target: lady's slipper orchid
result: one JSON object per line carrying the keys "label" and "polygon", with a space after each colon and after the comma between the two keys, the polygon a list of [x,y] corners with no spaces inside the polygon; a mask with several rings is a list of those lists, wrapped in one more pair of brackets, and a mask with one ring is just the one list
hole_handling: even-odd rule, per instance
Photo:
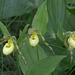
{"label": "lady's slipper orchid", "polygon": [[36,32],[34,32],[29,39],[29,41],[30,45],[34,47],[39,43],[39,39]]}
{"label": "lady's slipper orchid", "polygon": [[5,44],[3,48],[3,53],[4,55],[8,55],[12,53],[14,49],[14,44],[11,38],[10,40],[9,38],[8,43]]}
{"label": "lady's slipper orchid", "polygon": [[75,34],[72,34],[68,39],[68,43],[70,47],[75,48]]}

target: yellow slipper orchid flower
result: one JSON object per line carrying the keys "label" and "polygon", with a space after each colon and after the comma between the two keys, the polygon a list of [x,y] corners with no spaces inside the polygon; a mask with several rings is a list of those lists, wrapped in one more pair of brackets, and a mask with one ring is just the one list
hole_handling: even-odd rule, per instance
{"label": "yellow slipper orchid flower", "polygon": [[70,47],[75,48],[75,34],[73,34],[68,38],[68,42],[69,46],[72,46]]}
{"label": "yellow slipper orchid flower", "polygon": [[14,44],[11,38],[10,40],[9,38],[8,43],[5,44],[3,48],[3,53],[4,55],[8,55],[12,53],[14,49]]}
{"label": "yellow slipper orchid flower", "polygon": [[37,44],[38,46],[39,40],[38,36],[36,32],[34,32],[29,39],[29,42],[31,46],[35,47]]}

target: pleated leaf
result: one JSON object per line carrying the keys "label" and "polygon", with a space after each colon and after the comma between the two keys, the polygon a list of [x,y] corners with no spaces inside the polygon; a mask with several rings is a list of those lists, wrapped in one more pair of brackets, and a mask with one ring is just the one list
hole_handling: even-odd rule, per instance
{"label": "pleated leaf", "polygon": [[15,16],[19,16],[25,14],[26,13],[30,13],[33,9],[38,7],[43,1],[44,0],[39,1],[41,0],[37,1],[33,0],[0,0],[0,19],[4,19]]}
{"label": "pleated leaf", "polygon": [[63,38],[63,36],[62,32],[63,34],[62,29],[62,25],[64,24],[65,16],[65,12],[66,0],[47,0],[47,6],[49,19],[49,23],[52,27],[56,35],[58,35],[59,38],[62,42]]}
{"label": "pleated leaf", "polygon": [[65,56],[61,56],[63,55],[59,56],[50,56],[38,62],[37,62],[28,70],[27,75],[51,75],[51,74],[55,69],[59,63]]}
{"label": "pleated leaf", "polygon": [[37,29],[38,30],[42,33],[43,36],[45,32],[46,32],[48,19],[47,13],[46,0],[38,9],[35,15],[32,23],[32,27]]}

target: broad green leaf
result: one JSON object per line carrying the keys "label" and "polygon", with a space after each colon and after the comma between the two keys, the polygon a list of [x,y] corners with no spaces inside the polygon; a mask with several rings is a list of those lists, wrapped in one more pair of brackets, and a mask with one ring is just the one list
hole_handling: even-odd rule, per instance
{"label": "broad green leaf", "polygon": [[[62,29],[62,25],[64,24],[65,16],[65,11],[66,1],[64,0],[47,0],[47,7],[49,19],[49,23],[52,27],[56,35],[58,35],[59,39],[62,41],[63,41],[62,37],[63,39],[62,35],[63,37],[62,32],[63,34]],[[60,21],[60,25],[59,23]]]}
{"label": "broad green leaf", "polygon": [[69,6],[66,7],[69,12],[74,15],[75,15],[75,7],[67,7]]}
{"label": "broad green leaf", "polygon": [[65,56],[61,55],[59,56],[50,56],[42,60],[37,62],[28,70],[27,75],[50,75],[56,68],[59,63]]}
{"label": "broad green leaf", "polygon": [[0,28],[3,34],[6,35],[10,35],[10,34],[5,25],[1,22],[0,23]]}
{"label": "broad green leaf", "polygon": [[45,32],[46,32],[48,19],[47,13],[46,2],[46,0],[38,9],[35,15],[32,23],[32,27],[37,29],[38,30],[42,33],[43,36]]}
{"label": "broad green leaf", "polygon": [[33,9],[38,7],[43,1],[44,0],[39,1],[41,0],[38,1],[32,0],[0,0],[0,19],[3,19],[15,16],[19,16],[27,13],[30,13]]}

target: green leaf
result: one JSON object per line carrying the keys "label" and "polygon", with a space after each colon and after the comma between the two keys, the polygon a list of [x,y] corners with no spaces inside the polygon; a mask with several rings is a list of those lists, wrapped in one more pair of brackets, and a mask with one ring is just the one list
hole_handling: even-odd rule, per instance
{"label": "green leaf", "polygon": [[[21,49],[22,54],[25,58],[27,63],[28,68],[37,61],[38,61],[45,58],[46,56],[47,58],[47,56],[44,51],[40,46],[36,47],[31,47],[29,44],[29,40],[26,40],[25,45],[24,44],[22,51]],[[19,56],[19,64],[24,75],[26,75],[26,72],[27,70],[23,60],[22,59],[20,55]]]}
{"label": "green leaf", "polygon": [[2,32],[5,36],[7,35],[11,35],[10,34],[5,25],[1,22],[0,23],[0,28]]}
{"label": "green leaf", "polygon": [[74,19],[75,21],[75,16],[71,14],[67,11],[66,13],[66,17],[64,26],[63,26],[65,31],[75,31],[75,23]]}
{"label": "green leaf", "polygon": [[4,19],[14,16],[18,16],[22,15],[26,13],[30,13],[33,9],[38,7],[40,3],[41,4],[43,1],[44,0],[39,1],[31,0],[0,0],[0,19]]}
{"label": "green leaf", "polygon": [[28,70],[27,75],[50,75],[55,69],[59,63],[65,56],[61,55],[62,56],[50,56],[38,62],[37,62]]}
{"label": "green leaf", "polygon": [[60,40],[63,41],[63,37],[62,26],[59,20],[58,23],[58,32],[57,30],[58,34],[57,34]]}
{"label": "green leaf", "polygon": [[43,36],[45,34],[47,27],[48,18],[47,14],[46,1],[38,8],[38,9],[35,15],[32,23],[32,27],[35,28],[41,32]]}
{"label": "green leaf", "polygon": [[75,15],[75,7],[67,7],[69,6],[66,7],[69,12],[74,15]]}
{"label": "green leaf", "polygon": [[[64,33],[62,32],[62,26],[64,24],[64,20],[65,20],[65,11],[66,9],[65,9],[65,6],[66,6],[66,0],[47,0],[47,9],[48,9],[49,23],[51,25],[56,35],[58,34],[59,39],[62,41],[62,39],[63,37],[61,37],[61,32]],[[60,22],[60,24],[58,24]],[[59,31],[59,34],[58,34]],[[60,28],[60,29],[59,28]],[[59,30],[58,29],[59,29]],[[59,30],[60,30],[60,31]],[[62,35],[63,36],[63,35]]]}
{"label": "green leaf", "polygon": [[25,24],[25,26],[19,38],[18,37],[18,41],[20,44],[25,37],[26,32],[29,25],[28,23],[26,26]]}

